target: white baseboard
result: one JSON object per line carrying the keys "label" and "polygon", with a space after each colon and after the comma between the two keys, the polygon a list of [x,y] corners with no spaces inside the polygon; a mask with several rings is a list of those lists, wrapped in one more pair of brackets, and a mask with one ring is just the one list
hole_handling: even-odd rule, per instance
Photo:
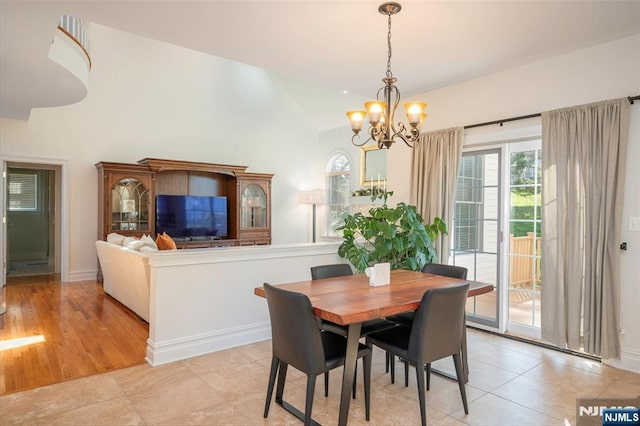
{"label": "white baseboard", "polygon": [[617,368],[633,372],[640,374],[640,352],[633,350],[626,349],[621,350],[621,355],[620,359],[607,359],[603,360],[604,364]]}
{"label": "white baseboard", "polygon": [[97,278],[97,269],[90,269],[92,270],[76,271],[70,271],[69,276],[69,282],[84,281],[91,280],[95,281]]}
{"label": "white baseboard", "polygon": [[204,335],[197,335],[171,341],[157,342],[148,339],[145,360],[151,365],[156,366],[180,360],[235,347],[266,340],[271,338],[270,323],[261,323],[230,329],[220,330]]}

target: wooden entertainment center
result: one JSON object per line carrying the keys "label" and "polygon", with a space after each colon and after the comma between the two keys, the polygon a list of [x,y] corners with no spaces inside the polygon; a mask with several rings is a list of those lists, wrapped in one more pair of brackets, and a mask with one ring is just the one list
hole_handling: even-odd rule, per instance
{"label": "wooden entertainment center", "polygon": [[139,237],[143,234],[148,234],[155,238],[155,227],[156,195],[167,195],[223,196],[227,197],[228,220],[228,236],[221,238],[197,238],[175,239],[178,248],[199,248],[224,246],[263,245],[271,244],[271,181],[274,174],[254,173],[246,172],[247,167],[196,162],[144,158],[136,164],[101,162],[95,164],[99,174],[98,191],[98,239],[105,240],[107,235],[113,232],[129,236]]}

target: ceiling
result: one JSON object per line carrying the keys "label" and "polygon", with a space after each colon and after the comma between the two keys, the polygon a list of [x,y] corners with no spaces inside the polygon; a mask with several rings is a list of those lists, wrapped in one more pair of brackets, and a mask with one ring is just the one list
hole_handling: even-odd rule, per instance
{"label": "ceiling", "polygon": [[[11,116],[14,109],[53,105],[57,103],[43,86],[42,72],[53,32],[62,13],[81,17],[92,22],[270,70],[294,81],[330,91],[336,97],[344,91],[363,97],[374,97],[386,69],[386,45],[387,17],[378,13],[378,1],[157,1],[95,1],[59,2],[54,0],[38,2],[0,0],[0,84],[3,116]],[[404,1],[401,12],[392,18],[392,69],[403,95],[412,95],[589,46],[640,33],[640,1]]]}

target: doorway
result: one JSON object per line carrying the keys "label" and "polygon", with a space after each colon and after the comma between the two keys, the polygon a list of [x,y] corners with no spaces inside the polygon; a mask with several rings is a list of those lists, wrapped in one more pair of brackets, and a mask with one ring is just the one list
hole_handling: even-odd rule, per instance
{"label": "doorway", "polygon": [[535,339],[541,339],[541,247],[542,243],[541,226],[541,200],[542,188],[541,184],[542,172],[541,162],[542,158],[541,139],[535,139],[508,144],[509,155],[508,204],[509,208],[508,243],[508,291],[507,310],[508,316],[507,331],[518,335]]}
{"label": "doorway", "polygon": [[502,188],[501,182],[502,149],[489,149],[463,153],[460,164],[452,225],[452,233],[453,241],[451,255],[451,264],[466,267],[468,271],[467,279],[493,284],[495,291],[487,294],[468,299],[466,309],[469,321],[495,329],[499,329],[502,313],[499,302],[503,291],[501,284],[502,226],[501,222]]}
{"label": "doorway", "polygon": [[5,230],[6,234],[5,257],[5,278],[25,276],[62,273],[60,248],[61,230],[60,224],[61,200],[61,165],[53,165],[6,162],[5,167]]}
{"label": "doorway", "polygon": [[458,178],[452,232],[451,260],[453,264],[466,267],[469,279],[493,284],[496,291],[469,299],[467,305],[467,318],[471,323],[503,333],[511,333],[527,338],[540,339],[541,284],[540,280],[541,252],[541,141],[537,138],[502,143],[494,148],[463,152]]}

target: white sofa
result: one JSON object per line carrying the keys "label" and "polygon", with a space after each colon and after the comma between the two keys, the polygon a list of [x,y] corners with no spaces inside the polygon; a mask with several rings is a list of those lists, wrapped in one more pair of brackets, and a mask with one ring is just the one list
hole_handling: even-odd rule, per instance
{"label": "white sofa", "polygon": [[105,292],[133,311],[144,320],[149,322],[150,312],[150,293],[149,254],[130,248],[104,241],[96,241],[96,247],[103,278],[103,287]]}

